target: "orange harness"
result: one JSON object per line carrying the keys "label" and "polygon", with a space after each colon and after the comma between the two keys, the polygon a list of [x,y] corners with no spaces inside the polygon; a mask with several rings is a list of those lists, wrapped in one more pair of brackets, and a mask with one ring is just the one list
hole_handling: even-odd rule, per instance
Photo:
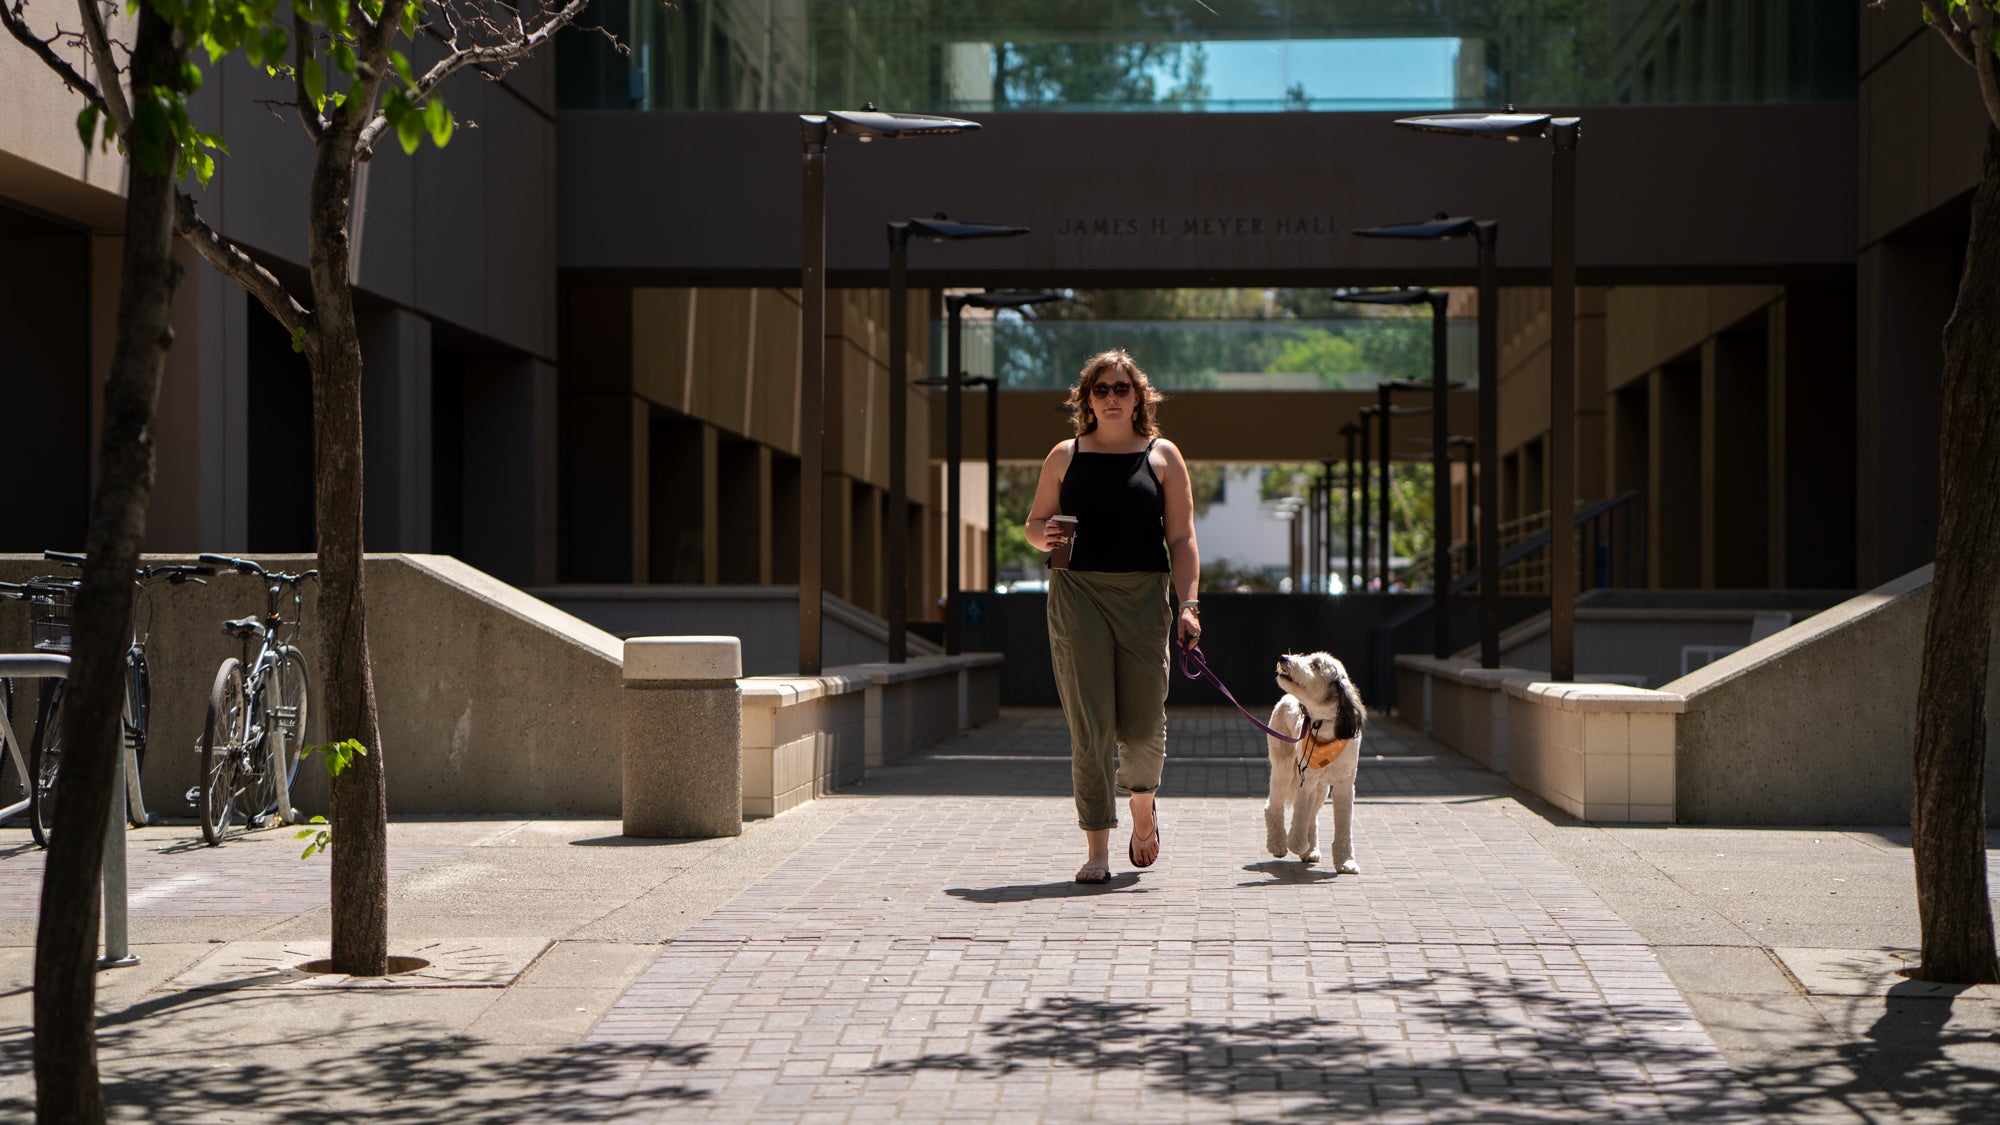
{"label": "orange harness", "polygon": [[1298,764],[1299,772],[1303,775],[1309,769],[1321,768],[1332,763],[1347,747],[1349,740],[1336,738],[1322,740],[1316,731],[1324,720],[1317,720],[1305,727]]}

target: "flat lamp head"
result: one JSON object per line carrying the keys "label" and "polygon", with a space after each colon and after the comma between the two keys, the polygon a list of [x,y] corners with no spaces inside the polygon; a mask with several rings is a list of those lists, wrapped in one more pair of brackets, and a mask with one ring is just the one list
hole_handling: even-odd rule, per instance
{"label": "flat lamp head", "polygon": [[863,142],[950,135],[975,131],[981,127],[977,122],[949,117],[879,111],[870,103],[857,110],[835,110],[827,113],[830,128],[835,134],[851,135]]}
{"label": "flat lamp head", "polygon": [[1465,216],[1449,216],[1441,212],[1431,219],[1356,229],[1352,233],[1359,237],[1427,240],[1451,239],[1475,233],[1477,219]]}
{"label": "flat lamp head", "polygon": [[962,295],[964,303],[971,307],[987,309],[1010,309],[1059,300],[1066,299],[1063,293],[1044,291],[990,290]]}
{"label": "flat lamp head", "polygon": [[1523,139],[1546,137],[1552,115],[1513,112],[1510,106],[1507,112],[1488,112],[1427,115],[1395,120],[1394,125],[1415,131],[1444,133],[1518,142]]}
{"label": "flat lamp head", "polygon": [[1353,291],[1332,293],[1330,297],[1333,301],[1345,303],[1404,306],[1425,303],[1432,295],[1425,288],[1405,288]]}
{"label": "flat lamp head", "polygon": [[1029,228],[967,220],[954,220],[940,214],[928,219],[916,218],[908,220],[909,229],[914,235],[938,241],[1020,236],[1030,233]]}

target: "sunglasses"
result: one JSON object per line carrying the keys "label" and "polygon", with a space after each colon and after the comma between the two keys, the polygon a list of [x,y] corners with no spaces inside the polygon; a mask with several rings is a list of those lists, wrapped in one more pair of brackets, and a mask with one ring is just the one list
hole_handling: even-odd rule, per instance
{"label": "sunglasses", "polygon": [[1129,396],[1133,390],[1133,385],[1125,380],[1112,383],[1098,382],[1093,384],[1092,393],[1095,398],[1104,399],[1113,397],[1124,398]]}

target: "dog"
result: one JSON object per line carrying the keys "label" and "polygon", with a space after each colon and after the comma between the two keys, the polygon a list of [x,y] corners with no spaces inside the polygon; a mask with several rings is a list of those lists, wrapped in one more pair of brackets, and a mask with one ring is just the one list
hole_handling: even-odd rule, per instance
{"label": "dog", "polygon": [[[1343,664],[1326,652],[1285,656],[1277,662],[1277,682],[1285,694],[1273,709],[1268,725],[1288,736],[1306,735],[1294,743],[1267,736],[1271,768],[1269,794],[1265,809],[1268,852],[1279,860],[1291,852],[1307,865],[1321,861],[1317,831],[1318,811],[1331,791],[1333,798],[1333,860],[1337,873],[1353,874],[1359,871],[1353,855],[1352,813],[1356,778],[1366,710]],[[1288,831],[1285,820],[1288,806],[1292,815]]]}

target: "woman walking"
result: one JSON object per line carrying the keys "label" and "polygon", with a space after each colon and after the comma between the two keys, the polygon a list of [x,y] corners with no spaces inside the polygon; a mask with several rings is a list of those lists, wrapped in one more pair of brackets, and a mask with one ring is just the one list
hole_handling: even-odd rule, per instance
{"label": "woman walking", "polygon": [[[1116,790],[1129,791],[1133,826],[1127,854],[1134,867],[1151,867],[1162,850],[1157,798],[1165,752],[1165,704],[1170,666],[1169,640],[1176,627],[1185,644],[1201,635],[1197,596],[1199,568],[1189,473],[1179,449],[1161,436],[1154,414],[1162,398],[1127,352],[1114,348],[1089,359],[1069,397],[1076,436],[1055,446],[1045,460],[1026,527],[1028,541],[1049,552],[1068,541],[1068,567],[1050,569],[1048,623],[1055,678],[1072,739],[1073,782],[1080,826],[1086,835],[1087,859],[1074,877],[1078,883],[1103,883],[1109,879],[1109,835],[1117,825]],[[1067,530],[1050,516],[1071,517]]]}

